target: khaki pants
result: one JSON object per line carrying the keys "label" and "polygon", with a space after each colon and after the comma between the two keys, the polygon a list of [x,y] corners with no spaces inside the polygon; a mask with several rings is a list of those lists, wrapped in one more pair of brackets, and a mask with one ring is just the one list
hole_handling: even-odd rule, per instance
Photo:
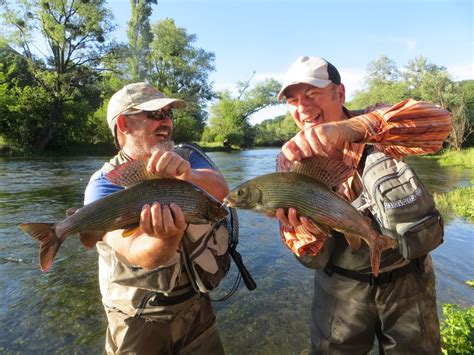
{"label": "khaki pants", "polygon": [[413,272],[390,283],[374,286],[337,275],[328,276],[321,270],[316,270],[315,281],[315,292],[312,306],[311,325],[311,337],[312,349],[310,354],[367,354],[373,348],[375,337],[378,339],[380,354],[441,354],[435,290],[435,278],[430,256],[425,259],[425,272]]}
{"label": "khaki pants", "polygon": [[109,323],[106,338],[106,354],[113,354],[185,354],[220,355],[224,353],[214,313],[209,300],[203,297],[191,301],[188,308],[173,315],[171,320],[139,317],[130,317],[118,311],[106,309]]}

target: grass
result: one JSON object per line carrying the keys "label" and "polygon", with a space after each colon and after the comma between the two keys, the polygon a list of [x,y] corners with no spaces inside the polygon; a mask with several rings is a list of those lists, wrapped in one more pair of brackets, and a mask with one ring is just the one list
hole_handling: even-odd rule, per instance
{"label": "grass", "polygon": [[453,150],[447,150],[442,153],[443,154],[432,156],[432,158],[436,159],[441,166],[459,166],[467,168],[474,168],[474,148],[467,148],[459,151]]}
{"label": "grass", "polygon": [[449,213],[454,213],[469,220],[472,223],[474,223],[474,187],[473,186],[469,187],[456,189],[447,193],[443,194],[439,194],[435,193],[434,196],[437,208],[442,214]]}
{"label": "grass", "polygon": [[200,147],[205,151],[209,152],[210,151],[221,151],[236,150],[240,150],[239,147],[235,146],[231,146],[231,148],[229,149],[225,148],[222,144],[221,142],[197,142],[196,144]]}

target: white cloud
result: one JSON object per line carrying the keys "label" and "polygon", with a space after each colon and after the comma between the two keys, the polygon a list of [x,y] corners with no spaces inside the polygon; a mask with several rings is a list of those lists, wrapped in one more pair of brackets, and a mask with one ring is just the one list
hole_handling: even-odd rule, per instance
{"label": "white cloud", "polygon": [[250,115],[249,121],[251,125],[253,125],[261,122],[266,119],[272,119],[276,117],[281,115],[285,115],[287,111],[286,106],[286,104],[279,104],[279,105],[268,107],[257,112],[251,116]]}
{"label": "white cloud", "polygon": [[449,65],[447,66],[448,72],[452,75],[453,79],[457,81],[464,80],[470,80],[474,79],[474,68],[472,63],[470,64],[465,64],[461,65],[459,64],[453,65]]}
{"label": "white cloud", "polygon": [[356,90],[359,90],[363,88],[363,81],[366,74],[365,70],[357,68],[341,68],[340,71],[341,79],[345,87],[346,91],[346,101],[350,101],[352,98]]}
{"label": "white cloud", "polygon": [[385,45],[391,45],[389,44],[399,45],[405,47],[408,52],[414,52],[416,48],[418,42],[414,39],[402,37],[387,36],[385,37],[374,37],[375,42],[382,43]]}

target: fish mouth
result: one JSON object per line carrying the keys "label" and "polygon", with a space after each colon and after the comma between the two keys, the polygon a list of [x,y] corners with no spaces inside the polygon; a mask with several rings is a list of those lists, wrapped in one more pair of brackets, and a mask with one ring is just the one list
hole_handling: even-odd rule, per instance
{"label": "fish mouth", "polygon": [[226,206],[232,208],[236,207],[235,206],[235,205],[232,201],[227,195],[223,200],[222,207]]}

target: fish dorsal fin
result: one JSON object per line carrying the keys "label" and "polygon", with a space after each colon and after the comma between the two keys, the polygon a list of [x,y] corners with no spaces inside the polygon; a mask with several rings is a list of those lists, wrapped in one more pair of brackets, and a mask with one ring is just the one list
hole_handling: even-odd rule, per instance
{"label": "fish dorsal fin", "polygon": [[66,211],[66,217],[70,217],[71,216],[76,212],[80,209],[79,208],[73,207],[69,208]]}
{"label": "fish dorsal fin", "polygon": [[112,171],[108,172],[106,176],[109,181],[116,185],[124,186],[125,187],[130,186],[145,180],[156,179],[161,177],[160,175],[152,173],[147,170],[147,160],[132,160],[118,166],[114,169]]}
{"label": "fish dorsal fin", "polygon": [[333,189],[338,187],[351,176],[352,169],[339,161],[320,156],[315,157],[306,158],[294,163],[292,171],[317,179]]}

